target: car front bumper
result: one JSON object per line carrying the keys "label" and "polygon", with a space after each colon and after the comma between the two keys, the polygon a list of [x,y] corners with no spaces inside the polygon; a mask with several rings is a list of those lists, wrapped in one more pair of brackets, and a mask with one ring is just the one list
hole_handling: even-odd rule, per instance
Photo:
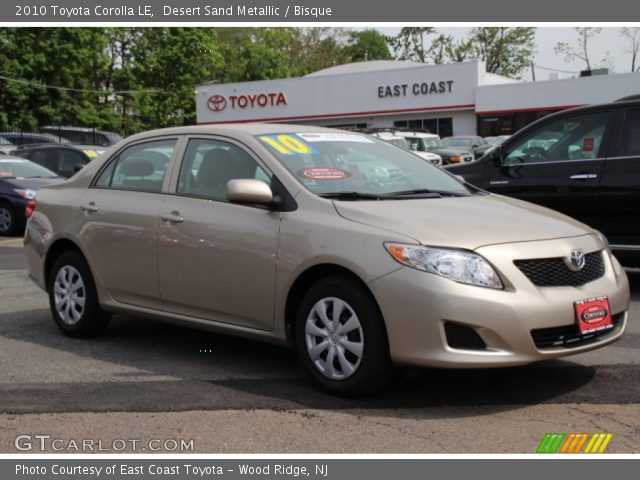
{"label": "car front bumper", "polygon": [[[499,290],[461,284],[436,275],[406,267],[377,279],[369,284],[382,312],[387,328],[391,358],[397,365],[407,365],[463,368],[513,366],[576,354],[601,347],[618,339],[624,332],[628,320],[629,288],[627,277],[617,261],[607,251],[603,252],[605,272],[602,277],[578,287],[536,287],[512,262],[519,259],[564,257],[573,248],[581,248],[587,253],[603,249],[602,244],[596,234],[572,238],[482,247],[475,251],[491,262],[502,278],[506,288]],[[533,330],[575,326],[574,302],[597,296],[605,296],[609,298],[611,312],[617,321],[615,326],[595,338],[577,341],[569,346],[536,347],[532,334]],[[487,344],[485,349],[452,348],[448,342],[444,326],[448,322],[472,329]]]}

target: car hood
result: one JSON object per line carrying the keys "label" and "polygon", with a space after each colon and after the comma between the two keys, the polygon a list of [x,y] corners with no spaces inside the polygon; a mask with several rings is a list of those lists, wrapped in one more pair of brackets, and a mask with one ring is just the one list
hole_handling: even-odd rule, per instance
{"label": "car hood", "polygon": [[465,153],[471,153],[472,149],[471,148],[463,147],[448,146],[446,149],[454,154]]}
{"label": "car hood", "polygon": [[52,178],[11,178],[3,179],[6,184],[15,188],[38,190],[42,187],[46,186],[61,183],[66,179],[58,177]]}
{"label": "car hood", "polygon": [[447,148],[443,148],[441,149],[437,149],[431,150],[429,151],[438,155],[445,156],[447,157],[460,155],[462,153],[472,154],[469,150],[461,149]]}
{"label": "car hood", "polygon": [[341,216],[352,221],[376,227],[412,238],[425,245],[454,247],[472,250],[489,245],[518,242],[543,240],[584,235],[594,232],[586,226],[560,213],[522,201],[496,195],[475,195],[470,197],[446,197],[434,199],[391,200],[377,201],[334,201],[335,208]]}

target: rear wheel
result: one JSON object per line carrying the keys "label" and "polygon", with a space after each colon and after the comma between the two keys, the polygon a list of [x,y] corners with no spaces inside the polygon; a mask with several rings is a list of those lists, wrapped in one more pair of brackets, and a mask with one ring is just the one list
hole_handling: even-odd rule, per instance
{"label": "rear wheel", "polygon": [[356,282],[346,277],[336,276],[323,279],[312,286],[304,296],[299,309],[296,321],[296,344],[301,359],[317,382],[325,389],[335,394],[353,397],[375,393],[387,386],[393,375],[393,367],[390,359],[384,322],[370,294]]}
{"label": "rear wheel", "polygon": [[75,337],[90,337],[104,333],[108,326],[110,315],[100,309],[94,281],[87,262],[78,252],[70,251],[62,254],[54,263],[49,279],[49,296],[51,312],[57,325],[65,334]]}
{"label": "rear wheel", "polygon": [[0,235],[9,235],[15,232],[16,228],[16,218],[12,207],[7,203],[2,202],[0,205]]}

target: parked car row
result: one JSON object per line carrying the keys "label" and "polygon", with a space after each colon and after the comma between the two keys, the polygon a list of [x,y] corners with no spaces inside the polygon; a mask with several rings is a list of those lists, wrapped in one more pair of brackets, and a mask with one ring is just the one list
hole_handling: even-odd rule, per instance
{"label": "parked car row", "polygon": [[20,146],[30,144],[50,143],[65,144],[70,143],[92,145],[98,145],[102,148],[110,146],[115,144],[122,140],[121,136],[113,132],[103,131],[90,128],[81,127],[59,126],[46,126],[40,128],[38,132],[11,131],[0,131],[0,145],[6,142],[11,145]]}

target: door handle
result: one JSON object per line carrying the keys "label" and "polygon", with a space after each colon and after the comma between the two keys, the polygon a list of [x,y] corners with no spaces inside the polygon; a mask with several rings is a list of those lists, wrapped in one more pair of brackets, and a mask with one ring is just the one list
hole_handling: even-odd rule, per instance
{"label": "door handle", "polygon": [[88,213],[93,213],[98,211],[99,210],[97,206],[96,206],[94,202],[88,202],[90,203],[84,205],[80,205],[80,210],[81,210]]}
{"label": "door handle", "polygon": [[578,174],[570,176],[570,179],[575,180],[583,180],[594,179],[598,178],[598,174]]}
{"label": "door handle", "polygon": [[162,220],[167,222],[174,223],[181,223],[184,221],[184,217],[180,216],[178,212],[171,212],[171,214],[163,214],[161,217]]}

